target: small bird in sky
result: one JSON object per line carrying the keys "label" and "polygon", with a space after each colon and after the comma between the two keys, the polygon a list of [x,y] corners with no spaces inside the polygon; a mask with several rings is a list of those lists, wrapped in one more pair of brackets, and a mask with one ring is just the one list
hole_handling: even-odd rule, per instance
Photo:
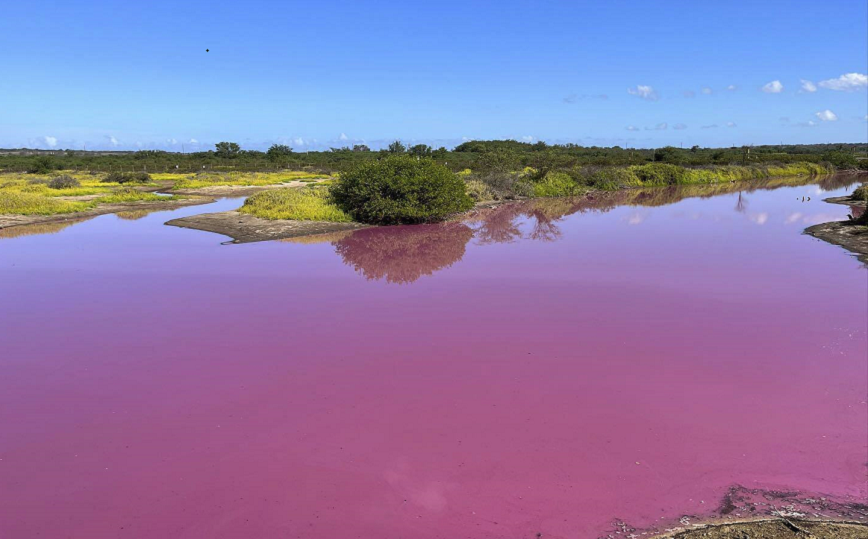
{"label": "small bird in sky", "polygon": [[210,50],[210,49],[206,49],[206,53],[211,51]]}

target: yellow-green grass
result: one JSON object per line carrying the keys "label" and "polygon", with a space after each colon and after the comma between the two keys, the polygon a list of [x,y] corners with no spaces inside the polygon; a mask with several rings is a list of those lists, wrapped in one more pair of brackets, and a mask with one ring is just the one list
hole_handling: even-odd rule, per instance
{"label": "yellow-green grass", "polygon": [[285,171],[283,172],[272,172],[262,173],[240,172],[216,173],[210,172],[184,175],[170,174],[153,174],[152,178],[157,181],[172,180],[176,189],[191,189],[220,186],[262,186],[277,185],[294,181],[322,179],[328,179],[328,175],[303,171]]}
{"label": "yellow-green grass", "polygon": [[[9,191],[36,194],[48,197],[58,197],[81,196],[109,193],[120,185],[116,183],[105,183],[101,181],[107,174],[94,175],[86,173],[77,173],[69,171],[59,171],[49,175],[16,174],[18,173],[0,174],[0,191]],[[52,189],[47,184],[48,180],[59,175],[71,176],[79,182],[78,186],[65,189]]]}
{"label": "yellow-green grass", "polygon": [[352,222],[352,218],[333,203],[327,187],[305,187],[303,188],[285,188],[269,190],[254,194],[246,200],[240,211],[258,217],[271,220],[283,219],[292,220],[343,222]]}
{"label": "yellow-green grass", "polygon": [[[101,204],[120,204],[134,202],[152,202],[170,200],[180,198],[175,196],[162,196],[126,187],[119,188],[110,184],[102,184],[108,186],[87,193],[84,189],[96,189],[95,186],[87,187],[57,190],[48,188],[45,184],[32,184],[8,181],[0,185],[0,214],[35,215],[50,215],[75,213],[90,210]],[[100,194],[104,195],[93,199],[84,201],[78,200],[64,200],[58,196],[74,196],[86,194]],[[56,194],[52,191],[61,191],[60,195]]]}
{"label": "yellow-green grass", "polygon": [[120,188],[108,195],[95,199],[96,203],[109,204],[113,204],[133,202],[141,202],[145,201],[150,202],[174,200],[182,197],[174,196],[158,195],[153,193],[145,192],[130,188]]}
{"label": "yellow-green grass", "polygon": [[0,190],[0,214],[37,215],[49,215],[73,213],[88,210],[95,206],[94,201],[68,201],[31,193],[4,190]]}

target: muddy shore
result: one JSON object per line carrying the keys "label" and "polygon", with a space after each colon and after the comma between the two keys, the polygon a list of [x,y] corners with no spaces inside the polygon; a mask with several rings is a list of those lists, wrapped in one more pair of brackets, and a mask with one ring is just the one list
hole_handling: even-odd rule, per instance
{"label": "muddy shore", "polygon": [[[805,229],[804,233],[832,244],[840,246],[856,255],[857,259],[868,266],[868,227],[853,224],[848,221],[834,221],[811,226]],[[825,202],[845,205],[855,208],[861,208],[863,212],[868,205],[867,201],[854,200],[848,196],[823,199]]]}
{"label": "muddy shore", "polygon": [[167,225],[216,233],[232,238],[232,243],[242,243],[286,239],[320,234],[369,228],[369,225],[357,223],[340,223],[313,221],[269,220],[236,211],[223,212],[198,215],[170,220]]}
{"label": "muddy shore", "polygon": [[778,519],[709,525],[698,527],[694,529],[676,531],[655,537],[655,539],[808,539],[868,539],[868,526],[860,523],[811,521],[783,518]]}

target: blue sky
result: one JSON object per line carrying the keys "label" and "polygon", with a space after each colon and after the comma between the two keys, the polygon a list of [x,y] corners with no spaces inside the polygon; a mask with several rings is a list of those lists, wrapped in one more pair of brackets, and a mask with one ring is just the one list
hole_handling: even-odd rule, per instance
{"label": "blue sky", "polygon": [[724,1],[463,1],[413,2],[409,1],[201,2],[42,2],[6,2],[0,24],[0,147],[138,149],[205,150],[219,140],[237,141],[249,149],[263,149],[278,141],[302,151],[364,142],[376,148],[393,139],[451,147],[467,139],[507,138],[635,147],[868,141],[868,3],[862,0]]}

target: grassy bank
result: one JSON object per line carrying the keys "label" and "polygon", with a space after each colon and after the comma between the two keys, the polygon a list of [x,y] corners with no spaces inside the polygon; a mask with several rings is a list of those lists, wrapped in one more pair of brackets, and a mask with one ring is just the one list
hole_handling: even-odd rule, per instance
{"label": "grassy bank", "polygon": [[714,166],[694,168],[664,163],[653,163],[620,167],[577,167],[569,169],[550,170],[526,169],[522,172],[508,173],[500,172],[463,175],[470,195],[479,201],[531,197],[555,197],[580,195],[592,190],[610,191],[641,187],[684,185],[702,185],[766,179],[776,177],[817,176],[834,172],[834,166],[802,162],[800,163],[741,166],[737,165]]}
{"label": "grassy bank", "polygon": [[[110,177],[105,174],[79,174],[66,173],[48,177],[20,174],[7,174],[0,176],[0,214],[31,215],[55,215],[76,213],[92,209],[101,204],[115,204],[171,200],[178,197],[164,197],[112,181],[106,181]],[[77,197],[89,197],[83,201]],[[148,183],[137,183],[140,187]]]}
{"label": "grassy bank", "polygon": [[263,191],[249,197],[239,211],[262,218],[272,220],[284,219],[289,220],[342,222],[352,222],[352,218],[333,202],[328,187],[305,187],[296,189],[286,188]]}
{"label": "grassy bank", "polygon": [[173,189],[196,189],[212,187],[232,186],[249,187],[258,187],[278,185],[296,181],[304,182],[329,178],[329,175],[300,171],[284,171],[280,172],[207,172],[192,174],[152,174],[155,181],[174,181]]}

